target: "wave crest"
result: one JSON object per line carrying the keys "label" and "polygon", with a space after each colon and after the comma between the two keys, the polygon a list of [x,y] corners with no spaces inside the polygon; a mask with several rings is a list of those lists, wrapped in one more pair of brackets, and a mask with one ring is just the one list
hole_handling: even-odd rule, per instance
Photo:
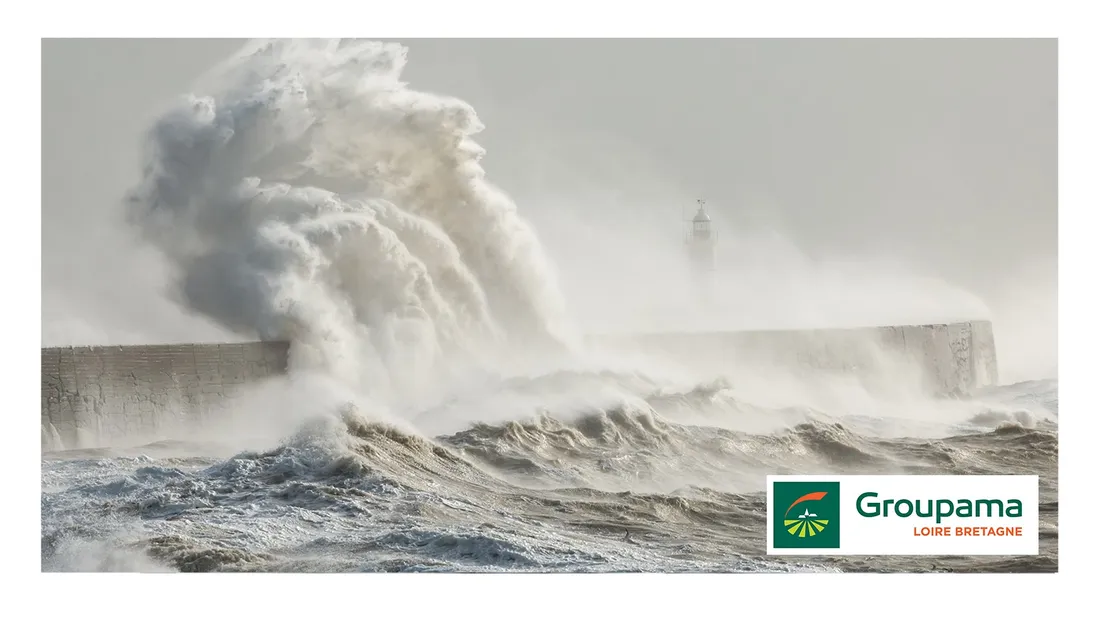
{"label": "wave crest", "polygon": [[377,393],[415,394],[439,373],[482,357],[496,345],[557,348],[567,339],[561,295],[535,234],[507,197],[487,182],[479,162],[484,151],[471,139],[483,127],[472,107],[460,100],[410,90],[400,79],[407,55],[403,46],[359,41],[294,41],[256,42],[206,78],[205,94],[192,94],[165,115],[151,129],[144,181],[130,196],[129,220],[170,259],[178,274],[174,293],[183,303],[240,333],[294,341],[296,363],[325,370]]}

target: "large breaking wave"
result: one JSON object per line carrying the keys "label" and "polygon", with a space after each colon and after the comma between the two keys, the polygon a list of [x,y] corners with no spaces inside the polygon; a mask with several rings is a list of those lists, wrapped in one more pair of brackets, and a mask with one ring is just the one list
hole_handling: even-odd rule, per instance
{"label": "large breaking wave", "polygon": [[[172,292],[180,303],[245,336],[289,340],[298,382],[251,403],[278,438],[261,446],[256,428],[214,424],[258,444],[221,448],[209,437],[144,445],[135,451],[108,449],[58,454],[43,466],[43,561],[49,570],[655,570],[867,569],[859,562],[810,566],[760,557],[764,475],[788,472],[1044,473],[1044,498],[1057,492],[1057,382],[997,390],[987,401],[953,402],[916,401],[918,416],[871,398],[800,396],[790,382],[748,373],[726,377],[647,375],[650,361],[603,359],[579,349],[553,271],[534,233],[510,200],[486,180],[474,136],[482,127],[472,107],[456,99],[412,90],[400,81],[407,51],[399,45],[354,41],[262,41],[248,44],[153,125],[144,179],[129,199],[129,220],[175,269]],[[278,408],[303,408],[280,425]],[[237,410],[248,425],[250,404],[237,400]],[[401,424],[379,408],[402,409]],[[1044,502],[1056,517],[1057,498]]]}
{"label": "large breaking wave", "polygon": [[371,42],[295,40],[254,42],[202,80],[202,88],[160,118],[152,129],[143,184],[130,196],[130,219],[168,258],[179,274],[172,291],[187,306],[243,334],[294,341],[294,364],[324,371],[370,391],[373,397],[402,398],[462,370],[491,368],[509,350],[552,351],[571,341],[556,280],[535,235],[506,195],[487,182],[479,161],[484,151],[471,139],[483,127],[473,109],[461,100],[412,90],[401,81],[407,50],[400,45]]}

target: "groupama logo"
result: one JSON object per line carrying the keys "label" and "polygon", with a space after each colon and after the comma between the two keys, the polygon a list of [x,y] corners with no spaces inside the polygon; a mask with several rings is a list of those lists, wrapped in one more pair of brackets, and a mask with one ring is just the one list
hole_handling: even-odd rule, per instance
{"label": "groupama logo", "polygon": [[870,491],[859,495],[856,502],[856,508],[860,516],[867,518],[881,517],[886,518],[893,516],[903,518],[914,516],[920,518],[934,518],[937,525],[947,518],[1021,518],[1024,512],[1021,499],[1009,499],[1005,501],[998,499],[924,499],[896,498],[880,499],[878,492]]}
{"label": "groupama logo", "polygon": [[792,502],[785,513],[784,525],[790,534],[798,537],[815,536],[827,527],[830,520],[821,518],[815,513],[811,513],[808,506],[805,511],[795,517],[790,513],[795,507],[807,501],[819,501],[827,496],[828,492],[820,491],[804,495]]}
{"label": "groupama logo", "polygon": [[785,482],[775,481],[772,490],[772,545],[776,548],[840,548],[840,523],[839,482]]}
{"label": "groupama logo", "polygon": [[1039,478],[1031,475],[767,475],[767,554],[772,555],[855,555],[868,556],[891,555],[1035,555],[1039,553]]}

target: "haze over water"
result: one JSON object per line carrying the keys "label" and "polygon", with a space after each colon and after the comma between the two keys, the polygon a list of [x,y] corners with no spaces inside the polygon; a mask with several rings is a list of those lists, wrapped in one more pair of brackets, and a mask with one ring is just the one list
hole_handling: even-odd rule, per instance
{"label": "haze over water", "polygon": [[[218,424],[136,449],[130,445],[48,456],[43,465],[43,558],[49,569],[751,570],[861,568],[845,561],[809,566],[766,560],[743,531],[764,527],[760,488],[768,471],[1040,472],[1045,502],[1056,504],[1057,407],[1055,299],[1053,43],[1029,42],[412,42],[252,42],[194,81],[227,50],[223,43],[61,42],[44,45],[44,345],[267,338],[292,341],[292,378],[258,389]],[[630,359],[586,347],[583,336],[592,331],[793,328],[932,322],[992,318],[1006,385],[957,402],[908,392],[870,393],[841,379],[740,373],[725,367],[675,367],[662,359]],[[710,296],[700,300],[681,246],[681,208],[705,196],[720,232],[720,264]],[[1050,521],[1040,558],[995,569],[1051,569],[1058,528]],[[76,67],[95,58],[121,74],[91,82]],[[120,64],[134,45],[149,46],[137,66]],[[258,509],[271,527],[248,531]],[[106,496],[106,511],[87,509]]]}

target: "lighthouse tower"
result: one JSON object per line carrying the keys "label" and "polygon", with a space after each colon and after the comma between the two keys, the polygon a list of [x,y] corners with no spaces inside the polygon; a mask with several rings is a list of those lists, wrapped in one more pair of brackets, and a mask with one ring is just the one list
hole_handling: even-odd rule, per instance
{"label": "lighthouse tower", "polygon": [[693,267],[698,273],[710,273],[716,269],[716,258],[717,236],[710,217],[706,210],[704,200],[698,200],[698,209],[691,221],[685,240]]}

